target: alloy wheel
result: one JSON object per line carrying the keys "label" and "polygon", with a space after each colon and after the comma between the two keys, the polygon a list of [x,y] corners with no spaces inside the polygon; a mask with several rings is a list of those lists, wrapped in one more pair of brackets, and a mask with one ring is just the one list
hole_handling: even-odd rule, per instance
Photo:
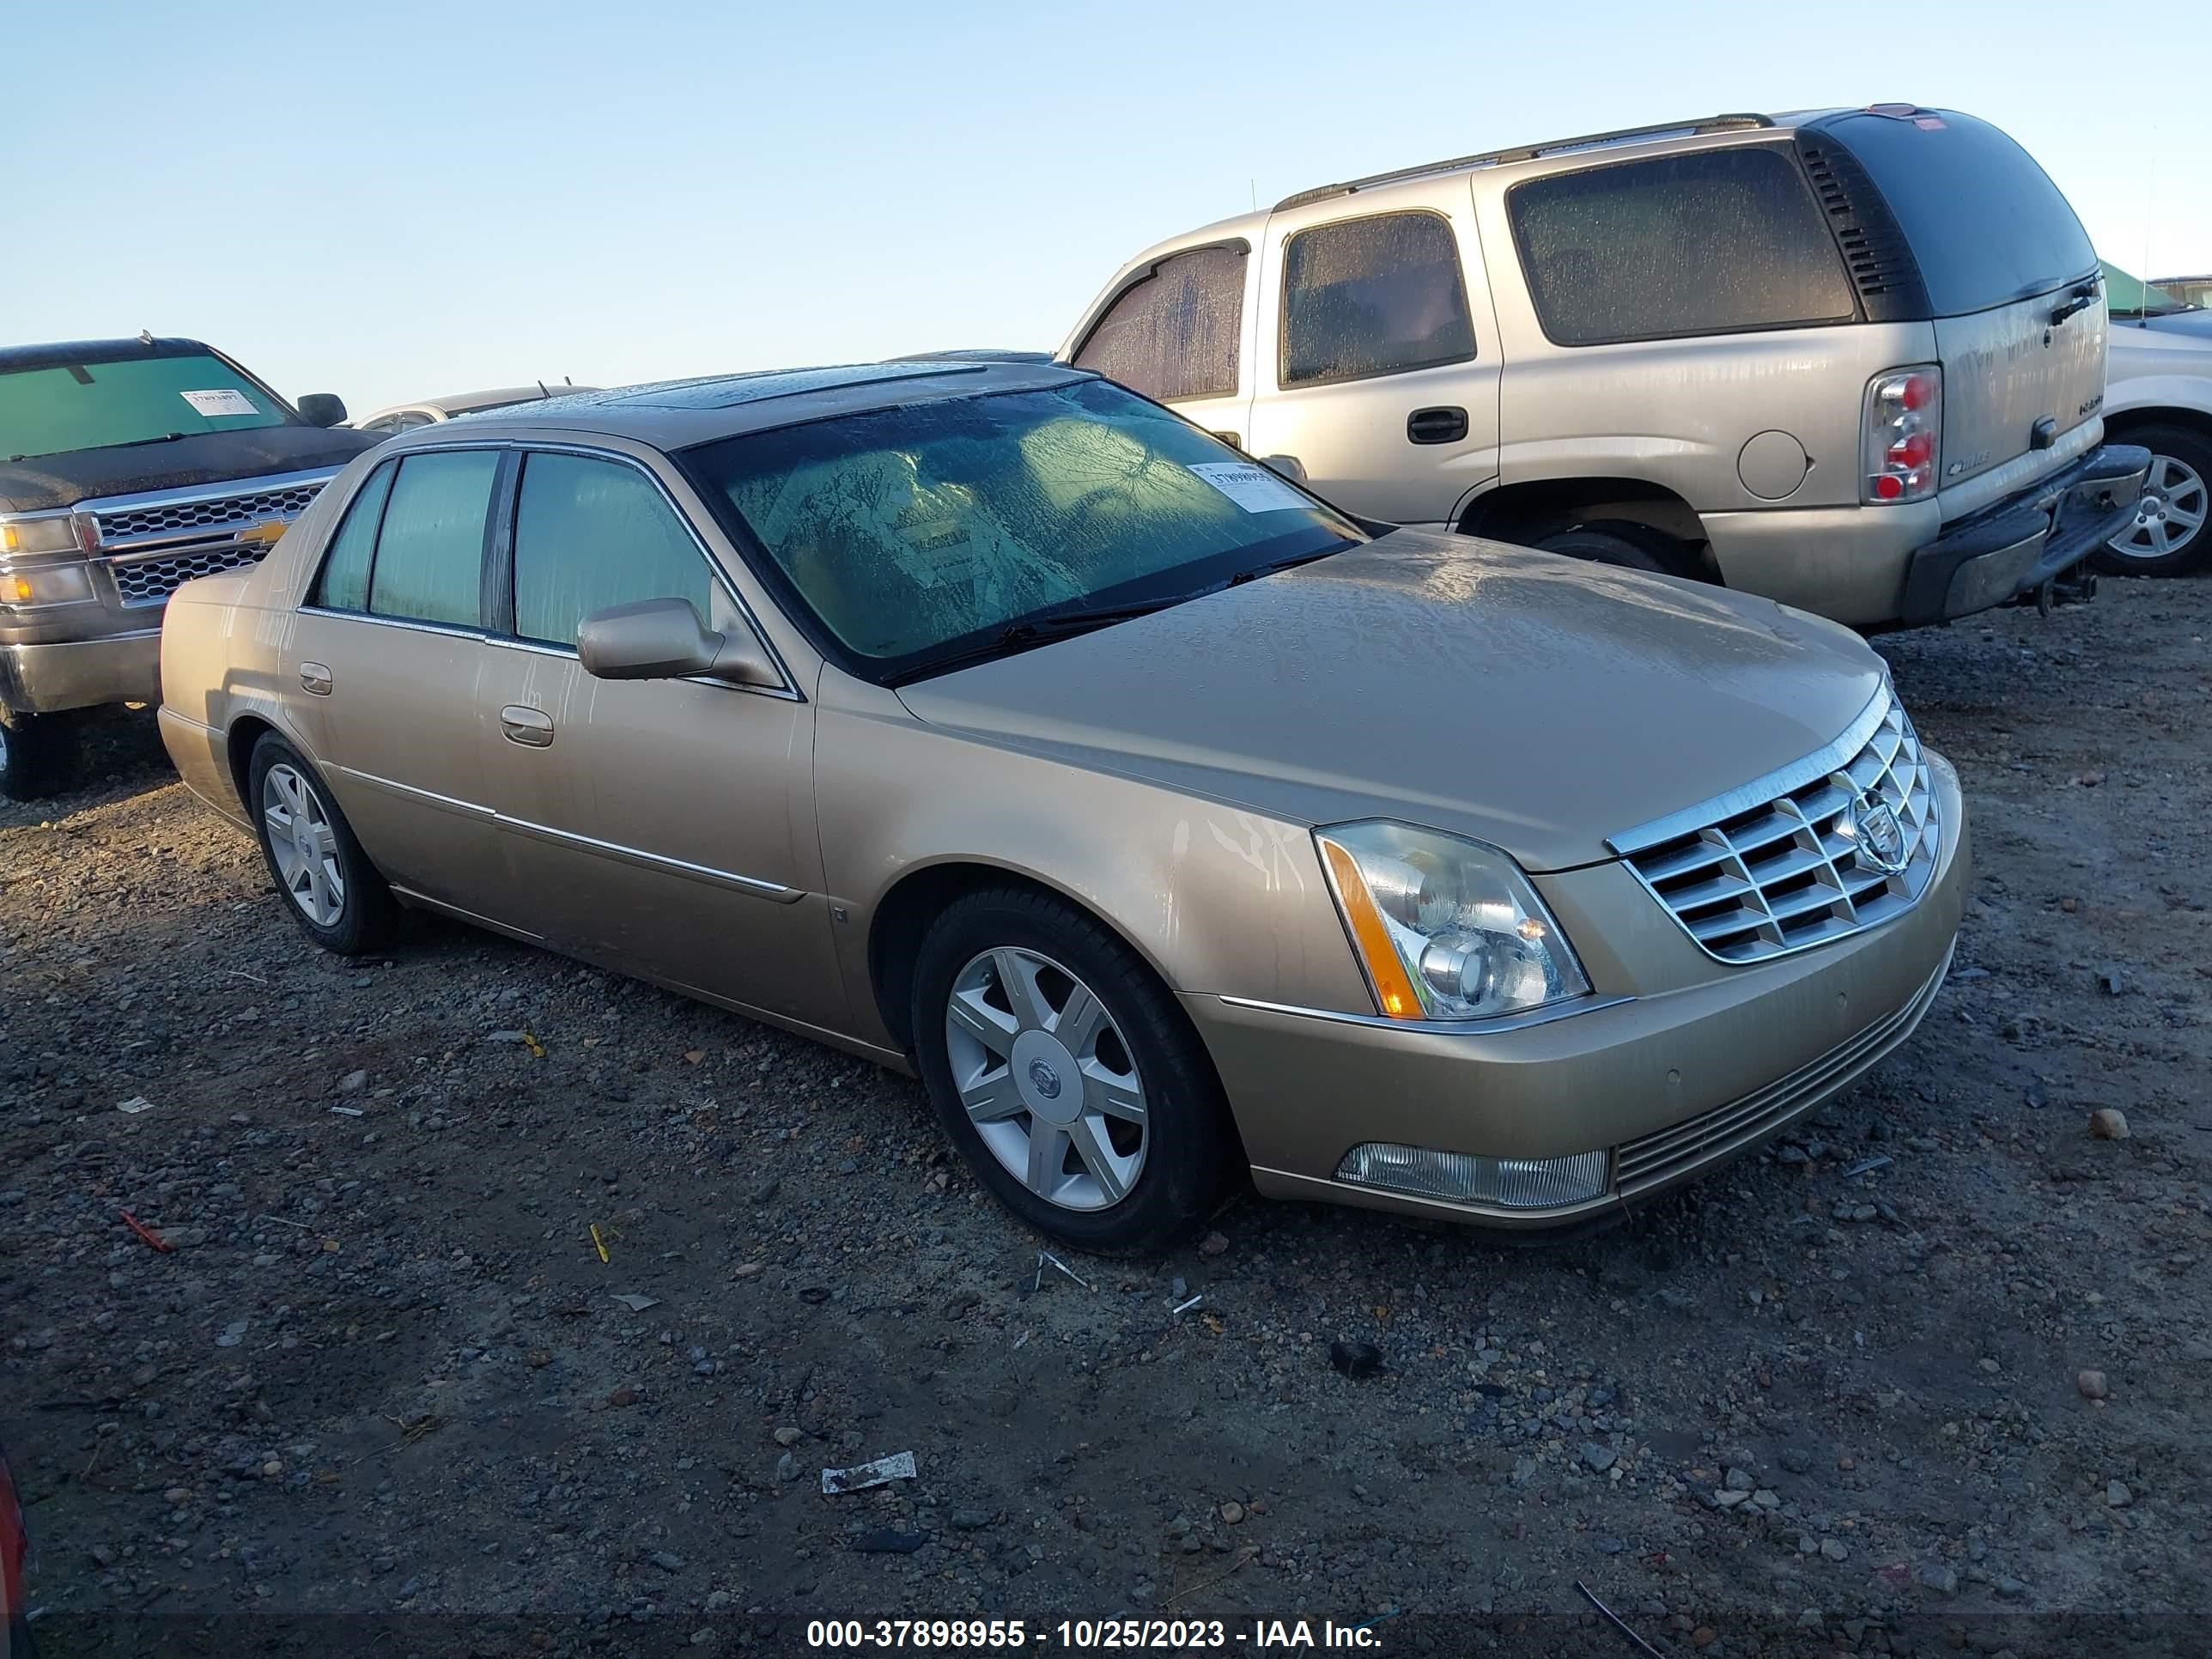
{"label": "alloy wheel", "polygon": [[2134,524],[2109,543],[2112,550],[2125,558],[2160,559],[2181,551],[2203,532],[2212,503],[2205,478],[2178,458],[2154,454]]}
{"label": "alloy wheel", "polygon": [[1004,945],[974,957],[954,979],[945,1013],[948,1056],[963,1109],[986,1146],[1030,1191],[1058,1207],[1085,1212],[1109,1208],[1128,1194],[1141,1172],[1149,1143],[1146,1096],[1133,1054],[1109,1010],[1087,986],[1052,959],[1024,949]]}
{"label": "alloy wheel", "polygon": [[293,766],[281,763],[268,768],[262,787],[262,813],[268,844],[282,886],[307,920],[322,928],[334,927],[343,915],[346,895],[337,837],[328,811],[313,786]]}

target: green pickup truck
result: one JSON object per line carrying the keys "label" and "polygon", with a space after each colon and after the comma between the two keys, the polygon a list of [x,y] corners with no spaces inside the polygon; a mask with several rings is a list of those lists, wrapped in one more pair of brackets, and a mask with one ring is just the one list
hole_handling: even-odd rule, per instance
{"label": "green pickup truck", "polygon": [[312,393],[293,406],[229,358],[196,340],[134,338],[0,348],[0,795],[24,800],[64,787],[76,770],[81,712],[98,706],[158,699],[160,623],[169,593],[191,578],[256,562],[341,466],[379,436],[336,428],[346,412],[337,397]]}

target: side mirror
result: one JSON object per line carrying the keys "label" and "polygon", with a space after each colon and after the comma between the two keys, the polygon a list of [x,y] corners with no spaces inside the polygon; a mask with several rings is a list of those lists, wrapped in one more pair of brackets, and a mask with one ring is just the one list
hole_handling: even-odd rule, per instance
{"label": "side mirror", "polygon": [[298,400],[296,407],[302,419],[311,426],[327,428],[337,426],[347,419],[347,410],[343,400],[334,394],[317,392],[302,395]]}
{"label": "side mirror", "polygon": [[720,634],[707,629],[690,603],[682,599],[655,599],[606,608],[586,617],[577,630],[579,659],[586,672],[597,678],[617,680],[648,680],[708,676],[741,685],[775,687],[783,683],[766,652],[746,631]]}
{"label": "side mirror", "polygon": [[1301,485],[1310,482],[1302,463],[1296,456],[1286,454],[1276,454],[1262,458],[1260,464]]}

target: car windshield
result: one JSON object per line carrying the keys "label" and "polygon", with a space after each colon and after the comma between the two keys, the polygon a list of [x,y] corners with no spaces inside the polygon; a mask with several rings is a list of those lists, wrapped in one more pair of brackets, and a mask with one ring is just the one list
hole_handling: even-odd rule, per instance
{"label": "car windshield", "polygon": [[682,459],[735,534],[766,552],[764,574],[825,653],[865,677],[890,684],[1000,651],[1014,651],[1075,628],[1196,596],[1252,574],[1337,551],[1363,538],[1352,521],[1170,412],[1106,381],[1086,380],[1058,386],[945,399],[729,439],[688,452]]}
{"label": "car windshield", "polygon": [[204,353],[33,368],[0,373],[0,457],[26,458],[160,441],[176,436],[286,424],[291,416],[270,394],[219,359]]}
{"label": "car windshield", "polygon": [[2126,317],[2160,316],[2197,308],[2173,296],[2166,290],[2142,281],[2106,261],[2102,267],[2105,277],[2108,307],[2113,315]]}

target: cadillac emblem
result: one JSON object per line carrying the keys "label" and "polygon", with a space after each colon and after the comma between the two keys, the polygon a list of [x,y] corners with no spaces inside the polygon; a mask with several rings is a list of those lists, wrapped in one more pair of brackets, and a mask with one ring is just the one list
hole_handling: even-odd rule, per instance
{"label": "cadillac emblem", "polygon": [[1905,832],[1893,808],[1885,800],[1861,793],[1851,810],[1851,824],[1859,861],[1880,873],[1893,875],[1902,872],[1910,862]]}

